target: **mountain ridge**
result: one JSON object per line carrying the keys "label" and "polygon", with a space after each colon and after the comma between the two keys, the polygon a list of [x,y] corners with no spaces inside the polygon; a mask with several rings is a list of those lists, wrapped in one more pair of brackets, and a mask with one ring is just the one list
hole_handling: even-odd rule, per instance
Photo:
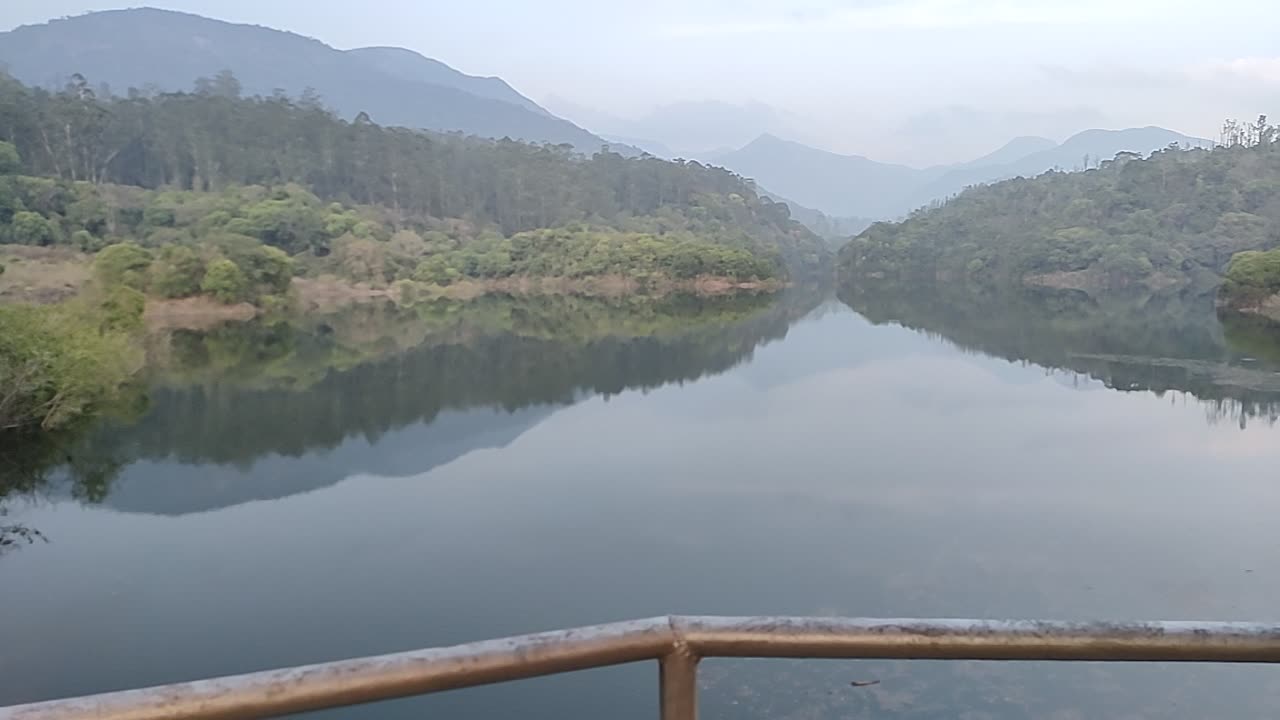
{"label": "mountain ridge", "polygon": [[1032,177],[1053,169],[1082,169],[1087,155],[1091,166],[1126,150],[1144,155],[1172,144],[1208,147],[1212,142],[1155,126],[1115,130],[1091,129],[1078,132],[1060,143],[1042,137],[1018,136],[990,153],[965,163],[918,168],[881,162],[859,155],[842,155],[764,133],[740,149],[711,155],[706,159],[751,179],[804,207],[829,216],[886,220],[901,217],[912,211],[957,194],[972,185],[984,184],[1020,176]]}
{"label": "mountain ridge", "polygon": [[348,119],[364,111],[380,124],[539,142],[568,143],[587,153],[598,149],[603,139],[542,109],[499,79],[468,76],[439,61],[406,49],[366,48],[345,51],[296,33],[255,25],[232,23],[195,14],[151,8],[94,12],[21,27],[0,34],[0,61],[12,75],[29,86],[60,87],[73,73],[82,73],[94,88],[104,83],[115,90],[150,87],[162,91],[188,90],[195,79],[231,70],[247,94],[269,96],[280,90],[295,97],[310,89],[319,94],[324,103]]}

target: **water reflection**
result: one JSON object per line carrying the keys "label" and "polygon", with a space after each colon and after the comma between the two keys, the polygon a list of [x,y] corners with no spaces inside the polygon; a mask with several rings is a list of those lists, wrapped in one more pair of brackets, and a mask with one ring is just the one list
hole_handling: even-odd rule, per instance
{"label": "water reflection", "polygon": [[1094,298],[1080,291],[1026,290],[1018,293],[984,291],[958,284],[933,287],[847,286],[840,291],[841,300],[874,323],[891,323],[917,330],[969,350],[1084,376],[1115,390],[1186,393],[1204,402],[1209,421],[1232,420],[1244,427],[1252,417],[1274,424],[1280,414],[1280,326],[1260,317],[1218,314],[1213,295],[1175,292]]}
{"label": "water reflection", "polygon": [[[441,301],[404,308],[382,303],[352,306],[337,314],[230,324],[204,331],[177,330],[148,338],[149,376],[145,412],[25,446],[1,459],[8,494],[30,493],[54,476],[63,491],[122,510],[171,514],[204,511],[250,501],[282,497],[327,486],[358,472],[395,476],[420,473],[478,449],[504,446],[557,409],[588,395],[612,395],[630,389],[647,389],[721,372],[748,358],[758,345],[783,336],[791,323],[818,303],[822,294],[812,289],[777,299],[761,295],[715,297],[673,296],[655,300],[604,300],[575,297],[515,298],[495,295],[470,302]],[[201,476],[180,484],[171,481],[174,461]],[[112,486],[119,468],[131,465],[127,480]]]}
{"label": "water reflection", "polygon": [[[12,518],[42,529],[50,539],[0,561],[0,705],[667,613],[1268,620],[1280,586],[1276,427],[1206,424],[1199,404],[1110,389],[1082,375],[1083,393],[1033,362],[1072,368],[1074,353],[1192,359],[1246,369],[1269,361],[1253,348],[1222,345],[1236,329],[1206,320],[1197,350],[1178,350],[1176,330],[1128,328],[1168,340],[1156,354],[1116,336],[1074,345],[1069,315],[1057,334],[1029,327],[1011,362],[885,322],[875,325],[833,301],[812,312],[785,302],[736,310],[722,322],[696,312],[671,325],[641,312],[625,334],[572,329],[627,322],[594,305],[550,315],[526,308],[455,322],[441,317],[426,340],[413,336],[414,322],[378,332],[379,310],[272,330],[285,339],[268,353],[217,335],[187,336],[152,348],[158,365],[149,414],[84,441],[130,458],[100,506],[50,492]],[[740,661],[707,662],[703,711],[708,718],[1136,718],[1273,717],[1280,690],[1271,668]],[[653,717],[655,668],[644,664],[333,712],[330,717],[476,718]],[[176,346],[188,353],[184,362],[159,363]]]}

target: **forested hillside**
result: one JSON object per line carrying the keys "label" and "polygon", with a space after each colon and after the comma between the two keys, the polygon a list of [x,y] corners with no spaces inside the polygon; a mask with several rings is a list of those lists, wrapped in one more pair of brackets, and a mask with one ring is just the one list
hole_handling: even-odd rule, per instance
{"label": "forested hillside", "polygon": [[0,66],[28,85],[56,91],[75,73],[91,75],[94,90],[101,95],[104,87],[124,96],[130,87],[156,92],[174,92],[187,89],[194,78],[229,70],[237,75],[249,95],[270,95],[278,91],[297,97],[309,90],[320,94],[339,115],[350,120],[363,110],[381,124],[470,134],[494,138],[509,137],[535,142],[572,143],[581,151],[592,152],[602,144],[602,139],[563,119],[551,115],[498,78],[475,77],[403,48],[361,48],[344,51],[295,33],[153,8],[136,8],[83,14],[0,33]]}
{"label": "forested hillside", "polygon": [[1033,284],[1100,290],[1129,286],[1217,285],[1235,254],[1280,245],[1280,146],[1275,129],[1262,118],[1255,124],[1228,123],[1228,145],[1213,150],[1168,148],[1145,158],[1125,152],[1084,173],[1049,172],[1033,179],[1018,179],[971,189],[939,207],[916,212],[904,222],[875,224],[843,249],[839,267],[848,282],[878,278],[925,280],[965,280],[985,286],[1009,287]]}
{"label": "forested hillside", "polygon": [[0,232],[8,241],[36,244],[73,243],[87,250],[126,240],[149,246],[172,244],[200,246],[203,240],[228,236],[249,237],[302,260],[326,257],[357,244],[362,262],[378,262],[372,281],[404,279],[444,282],[460,277],[579,276],[615,273],[693,277],[704,274],[766,278],[819,269],[826,254],[820,239],[790,219],[786,206],[759,196],[747,181],[722,169],[600,152],[588,159],[565,145],[532,145],[381,127],[362,117],[348,123],[324,108],[322,98],[242,97],[234,75],[198,80],[196,92],[97,98],[86,79],[77,77],[63,92],[52,94],[0,76],[0,138],[16,146],[0,170],[13,173],[0,200]]}

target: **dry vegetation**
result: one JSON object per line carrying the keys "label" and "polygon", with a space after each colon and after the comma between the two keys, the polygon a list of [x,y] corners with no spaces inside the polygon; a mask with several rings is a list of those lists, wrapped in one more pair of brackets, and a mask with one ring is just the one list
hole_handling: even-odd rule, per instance
{"label": "dry vegetation", "polygon": [[90,257],[68,248],[5,245],[0,247],[0,264],[6,269],[0,276],[0,303],[16,302],[46,304],[60,301],[76,295],[90,277]]}

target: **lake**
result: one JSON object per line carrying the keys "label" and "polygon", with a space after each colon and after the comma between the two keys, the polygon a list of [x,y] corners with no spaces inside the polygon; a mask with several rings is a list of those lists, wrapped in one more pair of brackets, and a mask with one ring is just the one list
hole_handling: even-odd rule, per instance
{"label": "lake", "polygon": [[[22,524],[46,539],[0,554],[0,705],[55,698],[668,613],[1099,619],[1279,620],[1280,554],[1279,332],[1257,320],[1215,317],[1210,298],[1137,299],[1105,307],[1081,297],[1033,298],[1017,305],[995,299],[814,292],[770,298],[672,298],[661,302],[487,299],[402,310],[374,305],[304,320],[163,333],[147,342],[153,364],[145,399],[62,447],[19,459],[31,490],[9,494],[0,524]],[[706,718],[1132,718],[1275,717],[1280,684],[1273,668],[1215,666],[706,660],[700,674]],[[651,662],[321,713],[330,717],[651,718],[657,714],[656,665]]]}

